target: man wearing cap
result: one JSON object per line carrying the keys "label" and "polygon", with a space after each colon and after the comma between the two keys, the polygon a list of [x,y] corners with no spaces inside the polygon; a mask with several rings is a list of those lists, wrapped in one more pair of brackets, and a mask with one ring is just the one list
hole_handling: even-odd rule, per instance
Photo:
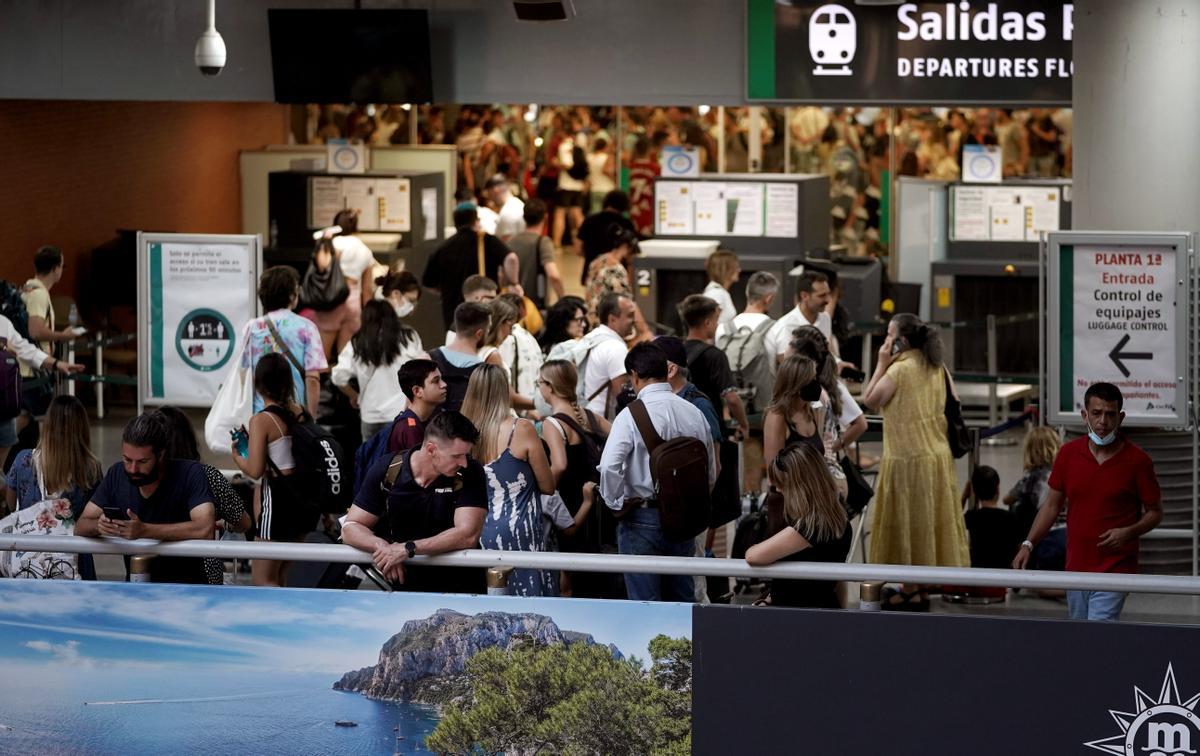
{"label": "man wearing cap", "polygon": [[[455,308],[464,301],[461,289],[463,283],[468,277],[478,274],[493,278],[499,283],[520,281],[519,260],[498,238],[481,230],[477,208],[472,202],[458,204],[453,214],[456,233],[438,247],[427,262],[422,279],[422,285],[440,292],[444,327],[449,327],[453,322]],[[483,271],[480,270],[479,249],[481,237],[483,250]]]}
{"label": "man wearing cap", "polygon": [[480,227],[487,233],[493,234],[507,244],[512,237],[524,231],[526,226],[524,218],[524,202],[511,193],[508,177],[498,173],[490,177],[485,184],[483,195],[489,205],[479,208]]}

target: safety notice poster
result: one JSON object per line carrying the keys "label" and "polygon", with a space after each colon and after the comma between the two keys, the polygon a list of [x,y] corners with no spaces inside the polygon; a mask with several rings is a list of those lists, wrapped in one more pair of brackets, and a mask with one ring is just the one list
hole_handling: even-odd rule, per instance
{"label": "safety notice poster", "polygon": [[1018,186],[1010,185],[989,187],[955,185],[951,191],[951,241],[1038,241],[1042,232],[1057,232],[1060,227],[1061,188],[1056,186]]}
{"label": "safety notice poster", "polygon": [[215,397],[228,366],[242,346],[237,342],[243,325],[258,314],[254,290],[260,257],[258,237],[193,237],[166,234],[142,235],[140,271],[144,271],[139,300],[140,343],[147,346],[138,353],[145,353],[142,394],[145,403],[169,403],[187,406],[208,406]]}

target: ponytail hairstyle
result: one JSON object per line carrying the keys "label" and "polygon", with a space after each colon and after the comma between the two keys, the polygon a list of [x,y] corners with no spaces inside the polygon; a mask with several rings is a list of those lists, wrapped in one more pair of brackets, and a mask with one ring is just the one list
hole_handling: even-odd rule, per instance
{"label": "ponytail hairstyle", "polygon": [[842,400],[838,385],[836,361],[829,349],[828,341],[822,332],[814,326],[801,326],[792,331],[792,339],[789,346],[795,354],[811,359],[816,364],[817,374],[816,378],[828,396],[834,418],[840,417],[842,410]]}
{"label": "ponytail hairstyle", "polygon": [[897,337],[904,339],[909,347],[919,350],[929,365],[933,367],[941,367],[943,363],[943,344],[939,330],[935,327],[923,322],[918,316],[908,313],[903,313],[895,316],[892,321],[896,326]]}
{"label": "ponytail hairstyle", "polygon": [[539,377],[550,389],[552,394],[570,404],[575,419],[580,423],[581,427],[588,427],[589,423],[586,413],[579,403],[577,394],[578,372],[574,363],[567,360],[555,359],[545,361],[539,371]]}

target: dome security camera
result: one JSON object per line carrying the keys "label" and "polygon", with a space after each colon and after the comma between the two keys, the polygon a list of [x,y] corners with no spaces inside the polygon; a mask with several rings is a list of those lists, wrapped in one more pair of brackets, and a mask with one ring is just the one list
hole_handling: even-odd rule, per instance
{"label": "dome security camera", "polygon": [[226,47],[222,37],[215,28],[215,0],[208,0],[207,27],[200,37],[195,46],[194,55],[195,64],[202,74],[206,76],[216,76],[222,71],[226,63]]}

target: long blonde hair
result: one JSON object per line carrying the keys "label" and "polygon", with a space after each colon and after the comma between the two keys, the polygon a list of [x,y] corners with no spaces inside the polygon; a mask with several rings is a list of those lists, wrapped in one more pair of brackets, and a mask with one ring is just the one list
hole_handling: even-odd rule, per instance
{"label": "long blonde hair", "polygon": [[815,424],[816,416],[808,402],[804,401],[801,395],[802,388],[817,379],[816,363],[807,356],[792,355],[785,358],[778,368],[771,405],[768,408],[768,412],[773,411],[780,413],[790,425],[792,417],[802,410]]}
{"label": "long blonde hair", "polygon": [[520,311],[512,303],[501,298],[497,298],[488,304],[491,313],[490,324],[484,340],[483,346],[499,346],[501,341],[499,334],[500,329],[506,324],[514,325],[520,321]]}
{"label": "long blonde hair", "polygon": [[38,459],[48,491],[43,491],[42,495],[65,490],[73,484],[86,489],[98,482],[101,476],[101,466],[90,447],[90,427],[86,410],[77,398],[67,395],[59,395],[50,402],[42,427],[37,449]]}
{"label": "long blonde hair", "polygon": [[770,483],[783,493],[785,518],[789,525],[795,527],[806,538],[819,542],[826,542],[842,537],[847,523],[847,515],[839,500],[834,481],[823,456],[808,444],[796,444],[782,449],[767,469]]}
{"label": "long blonde hair", "polygon": [[566,360],[555,359],[546,361],[542,366],[539,372],[539,377],[550,389],[555,396],[566,401],[570,404],[574,418],[584,428],[589,427],[589,421],[585,412],[578,402],[577,386],[578,380],[578,372],[574,363]]}
{"label": "long blonde hair", "polygon": [[1059,434],[1052,428],[1048,426],[1038,426],[1029,431],[1024,442],[1024,467],[1025,471],[1052,466],[1061,445]]}
{"label": "long blonde hair", "polygon": [[475,446],[474,457],[483,464],[490,463],[504,451],[497,437],[503,422],[511,417],[511,399],[509,383],[504,369],[495,365],[485,363],[479,365],[471,375],[461,411],[478,429],[480,437]]}

